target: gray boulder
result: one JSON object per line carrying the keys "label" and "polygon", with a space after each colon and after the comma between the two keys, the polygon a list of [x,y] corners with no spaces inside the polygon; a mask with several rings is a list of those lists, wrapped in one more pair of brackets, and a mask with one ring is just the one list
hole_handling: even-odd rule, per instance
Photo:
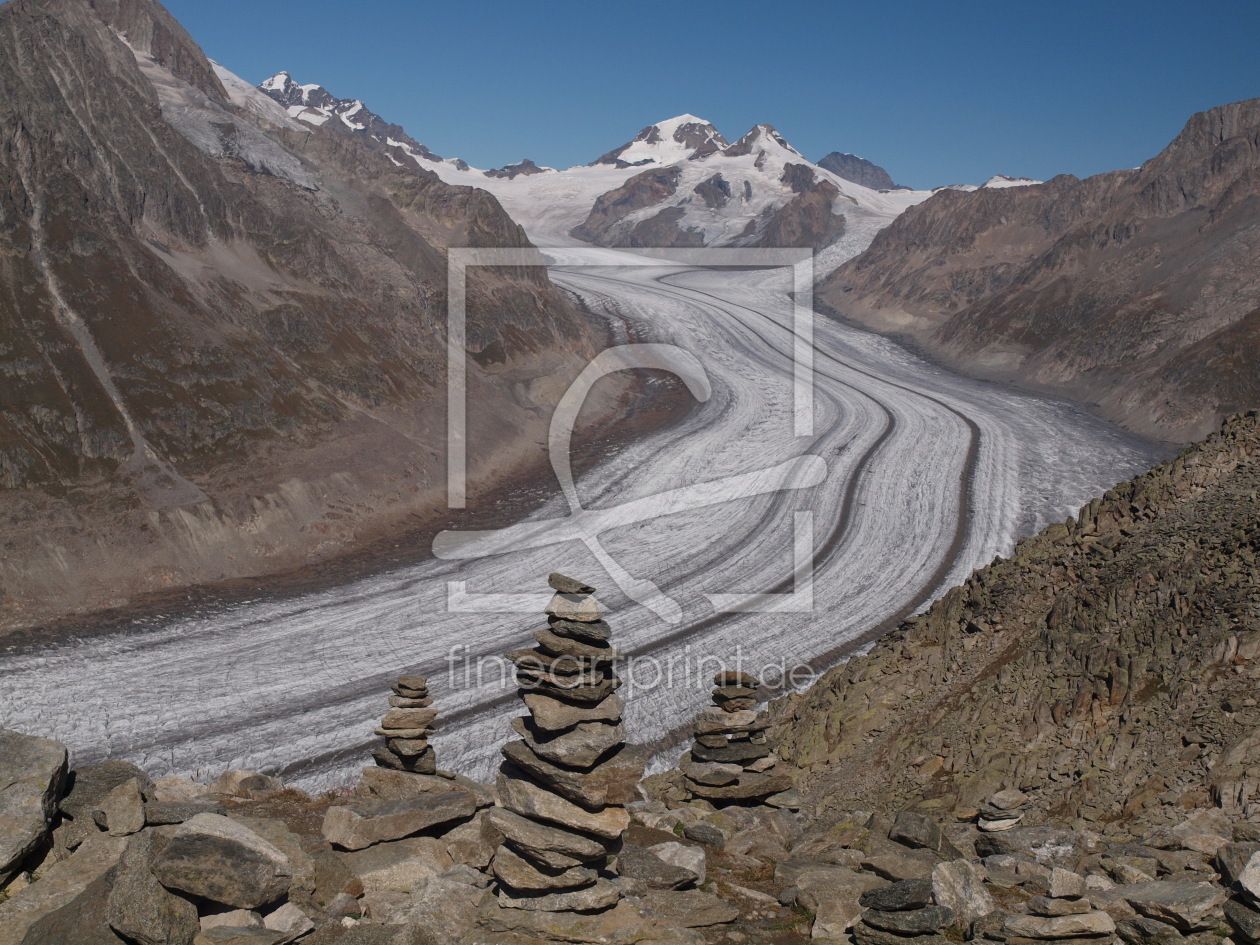
{"label": "gray boulder", "polygon": [[996,903],[985,887],[983,878],[979,870],[967,860],[955,860],[937,865],[933,870],[931,881],[933,896],[936,902],[953,910],[960,924],[968,928],[978,920],[996,910]]}
{"label": "gray boulder", "polygon": [[706,878],[707,857],[702,847],[683,844],[676,841],[668,841],[648,847],[649,851],[668,864],[687,870],[695,876],[694,885],[703,885]]}
{"label": "gray boulder", "polygon": [[867,891],[861,896],[860,903],[865,908],[882,911],[895,911],[920,909],[933,903],[933,880],[928,878],[905,880]]}
{"label": "gray boulder", "polygon": [[67,794],[61,801],[59,808],[64,815],[76,821],[92,821],[94,813],[108,794],[115,788],[132,779],[139,781],[143,796],[147,799],[153,796],[156,789],[153,781],[142,769],[129,762],[117,759],[84,765],[75,769],[69,777]]}
{"label": "gray boulder", "polygon": [[622,876],[643,881],[651,889],[680,889],[695,885],[697,877],[692,870],[667,863],[654,853],[647,849],[633,844],[626,844],[617,856],[617,873]]}
{"label": "gray boulder", "polygon": [[1237,882],[1240,887],[1252,896],[1253,900],[1260,901],[1260,852],[1252,854],[1247,863],[1238,875]]}
{"label": "gray boulder", "polygon": [[868,910],[863,916],[863,921],[875,928],[907,936],[930,934],[953,924],[956,917],[952,910],[940,905],[930,905],[922,908],[893,911]]}
{"label": "gray boulder", "polygon": [[141,782],[135,778],[131,778],[111,790],[102,800],[100,805],[93,813],[93,817],[98,827],[106,831],[112,836],[129,836],[142,830],[146,823],[145,806]]}
{"label": "gray boulder", "polygon": [[1227,898],[1226,892],[1214,884],[1184,880],[1162,880],[1123,887],[1122,896],[1138,913],[1170,924],[1183,931],[1215,928],[1222,913],[1221,908]]}
{"label": "gray boulder", "polygon": [[1170,925],[1156,920],[1143,917],[1125,919],[1117,923],[1117,936],[1128,945],[1183,945],[1186,941],[1185,937]]}
{"label": "gray boulder", "polygon": [[1116,931],[1115,922],[1108,913],[1099,911],[1082,914],[1048,917],[1025,915],[1012,916],[1007,919],[1004,927],[1008,937],[1013,936],[1038,939],[1055,939],[1107,935]]}
{"label": "gray boulder", "polygon": [[110,881],[109,874],[96,879],[66,905],[44,916],[30,926],[21,940],[22,945],[128,945],[110,927],[105,917]]}
{"label": "gray boulder", "polygon": [[225,905],[243,909],[254,909],[277,901],[287,893],[292,881],[292,868],[282,852],[251,830],[220,815],[200,814],[178,827],[156,829],[169,832],[169,842],[154,857],[152,872],[164,887]]}
{"label": "gray boulder", "polygon": [[170,892],[159,883],[152,872],[154,833],[146,832],[132,838],[116,867],[107,902],[106,917],[110,926],[123,937],[140,945],[189,945],[200,929],[197,909],[190,901]]}
{"label": "gray boulder", "polygon": [[1250,904],[1236,899],[1226,903],[1224,909],[1225,918],[1234,930],[1236,936],[1248,945],[1257,945],[1260,941],[1260,911]]}
{"label": "gray boulder", "polygon": [[1225,883],[1232,884],[1237,882],[1250,861],[1253,855],[1260,851],[1260,842],[1245,841],[1225,844],[1217,850],[1214,861],[1217,871]]}
{"label": "gray boulder", "polygon": [[125,840],[98,834],[84,843],[69,857],[56,863],[35,883],[21,890],[0,905],[0,945],[19,945],[30,929],[42,920],[70,905],[117,864],[126,844]]}
{"label": "gray boulder", "polygon": [[903,811],[897,815],[888,835],[890,840],[915,849],[941,850],[942,836],[939,826],[927,817],[919,813],[911,811]]}
{"label": "gray boulder", "polygon": [[471,792],[458,789],[443,793],[427,794],[396,801],[365,800],[328,808],[322,828],[325,838],[334,846],[349,850],[361,850],[377,843],[408,837],[437,826],[472,817],[478,809],[478,798]]}
{"label": "gray boulder", "polygon": [[51,819],[66,778],[68,757],[66,746],[54,741],[26,735],[10,730],[0,730],[0,886],[4,885],[17,871],[22,862],[30,855],[49,833]]}

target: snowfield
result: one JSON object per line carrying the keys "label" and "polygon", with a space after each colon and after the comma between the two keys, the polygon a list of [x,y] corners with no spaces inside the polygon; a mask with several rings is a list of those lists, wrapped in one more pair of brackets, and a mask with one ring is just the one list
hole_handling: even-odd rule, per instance
{"label": "snowfield", "polygon": [[[708,703],[708,677],[719,662],[770,675],[801,663],[821,670],[890,618],[913,612],[1027,534],[1074,511],[1082,502],[1152,464],[1156,450],[1069,406],[963,378],[926,364],[891,342],[821,318],[816,319],[813,434],[795,437],[789,270],[715,271],[667,265],[629,266],[620,251],[602,251],[599,266],[567,264],[564,247],[551,250],[553,279],[615,322],[657,342],[672,342],[700,360],[713,393],[680,423],[610,452],[577,484],[584,509],[614,510],[632,500],[659,514],[611,526],[599,536],[605,550],[630,576],[653,581],[682,608],[682,622],[673,624],[626,598],[580,542],[530,548],[485,547],[502,553],[461,561],[435,560],[288,600],[247,602],[207,612],[137,622],[125,632],[11,653],[0,659],[0,724],[68,742],[78,763],[107,756],[132,759],[154,775],[172,772],[208,778],[229,767],[274,771],[309,791],[346,784],[366,762],[391,681],[402,671],[428,673],[439,711],[438,765],[484,779],[492,772],[519,705],[511,676],[496,655],[525,644],[544,623],[545,575],[555,569],[599,585],[619,649],[635,658],[624,670],[630,739],[664,745]],[[661,493],[774,467],[797,458],[824,472],[818,483],[686,512],[652,507]],[[713,601],[794,589],[794,547],[802,512],[811,515],[812,606],[807,612],[718,613]],[[582,174],[527,177],[536,198],[525,221],[536,241],[565,232],[573,204],[550,187],[605,187],[610,168],[589,168]],[[448,600],[483,608],[482,594],[523,595],[534,612],[451,612]],[[559,496],[530,518],[542,532],[571,512]]]}

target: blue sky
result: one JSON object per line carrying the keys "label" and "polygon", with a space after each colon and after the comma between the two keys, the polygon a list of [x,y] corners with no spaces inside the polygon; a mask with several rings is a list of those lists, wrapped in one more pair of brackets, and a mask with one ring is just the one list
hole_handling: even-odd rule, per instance
{"label": "blue sky", "polygon": [[801,152],[814,161],[830,150],[853,151],[886,167],[897,181],[917,187],[980,181],[996,173],[1047,178],[1061,172],[1081,176],[1138,164],[1161,150],[1195,111],[1260,94],[1260,2],[940,2],[657,2],[476,2],[280,0],[168,0],[167,5],[211,56],[253,83],[285,68],[300,82],[318,82],[340,97],[357,98],[443,156],[458,156],[485,168],[527,157],[558,167],[589,162],[654,121],[688,112],[707,118],[732,140],[757,122],[771,122]]}

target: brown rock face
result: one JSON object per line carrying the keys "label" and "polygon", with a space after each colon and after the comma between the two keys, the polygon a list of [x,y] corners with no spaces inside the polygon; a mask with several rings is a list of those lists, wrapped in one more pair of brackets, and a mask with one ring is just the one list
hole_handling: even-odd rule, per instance
{"label": "brown rock face", "polygon": [[[574,237],[603,245],[609,232],[617,223],[634,212],[661,202],[675,193],[682,172],[676,166],[645,171],[632,177],[621,186],[598,197],[586,221],[571,232]],[[635,246],[672,244],[650,244],[631,241],[645,237],[643,230],[635,237],[633,232],[629,235],[619,235],[611,245]],[[641,230],[645,226],[642,222],[636,229]]]}
{"label": "brown rock face", "polygon": [[[416,168],[398,168],[335,121],[318,128],[294,122],[263,96],[231,98],[209,62],[180,26],[152,0],[17,0],[0,7],[0,492],[7,547],[0,559],[0,630],[104,603],[123,603],[135,592],[299,566],[390,531],[442,501],[442,460],[428,448],[443,435],[447,246],[530,246],[522,232],[485,191],[446,185]],[[469,432],[473,475],[479,460],[526,454],[545,438],[544,410],[524,409],[510,392],[537,377],[574,375],[594,347],[594,333],[550,285],[542,269],[470,271],[468,331],[470,394],[489,407]]]}
{"label": "brown rock face", "polygon": [[1260,816],[1260,623],[1255,496],[1260,488],[1260,417],[1254,413],[1229,420],[1219,433],[1158,468],[1095,499],[1073,518],[1020,542],[1009,559],[998,559],[875,645],[869,653],[827,673],[809,691],[774,704],[781,755],[811,771],[808,790],[839,810],[893,809],[931,798],[934,810],[979,811],[982,829],[1005,829],[1029,812],[1066,820],[1079,817],[1099,831],[1112,821],[1133,832],[1182,823],[1189,808],[1219,806],[1232,818]]}
{"label": "brown rock face", "polygon": [[899,189],[885,169],[865,159],[849,153],[831,152],[817,162],[818,166],[823,168],[844,179],[874,190],[888,190]]}
{"label": "brown rock face", "polygon": [[1260,403],[1260,373],[1256,369],[1260,327],[1260,240],[1255,224],[1260,212],[1260,98],[1197,114],[1165,150],[1140,168],[1079,180],[1064,175],[1041,185],[963,192],[943,191],[905,213],[879,234],[865,253],[841,267],[821,284],[820,299],[838,315],[880,330],[907,335],[969,372],[1022,382],[1100,405],[1107,416],[1139,432],[1177,441],[1205,436],[1225,415]]}

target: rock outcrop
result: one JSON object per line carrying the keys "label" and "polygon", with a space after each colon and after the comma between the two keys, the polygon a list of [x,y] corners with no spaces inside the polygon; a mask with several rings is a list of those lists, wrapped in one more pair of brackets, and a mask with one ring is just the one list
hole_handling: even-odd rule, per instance
{"label": "rock outcrop", "polygon": [[1167,149],[1138,168],[1081,179],[1062,175],[1042,184],[942,191],[909,210],[876,236],[868,249],[823,280],[817,299],[839,317],[910,339],[959,368],[978,375],[1012,380],[1099,406],[1106,416],[1138,432],[1171,441],[1197,440],[1218,426],[1222,416],[1260,404],[1260,375],[1254,370],[1260,329],[1260,242],[1255,225],[1260,211],[1260,98],[1196,114]]}
{"label": "rock outcrop", "polygon": [[816,162],[818,166],[827,170],[846,180],[874,190],[883,190],[906,189],[898,187],[885,169],[865,159],[853,154],[832,151]]}
{"label": "rock outcrop", "polygon": [[[1106,833],[1170,828],[1190,809],[1211,805],[1236,818],[1260,817],[1260,621],[1255,498],[1260,492],[1260,417],[1253,413],[1228,420],[1219,432],[1170,461],[1090,502],[1075,516],[1019,543],[1010,558],[996,560],[862,654],[826,674],[808,691],[775,704],[781,756],[806,770],[806,791],[834,811],[921,806],[979,822],[985,831],[1019,823],[1018,831],[1052,817]],[[1201,825],[1194,845],[1210,850],[1223,840]]]}

